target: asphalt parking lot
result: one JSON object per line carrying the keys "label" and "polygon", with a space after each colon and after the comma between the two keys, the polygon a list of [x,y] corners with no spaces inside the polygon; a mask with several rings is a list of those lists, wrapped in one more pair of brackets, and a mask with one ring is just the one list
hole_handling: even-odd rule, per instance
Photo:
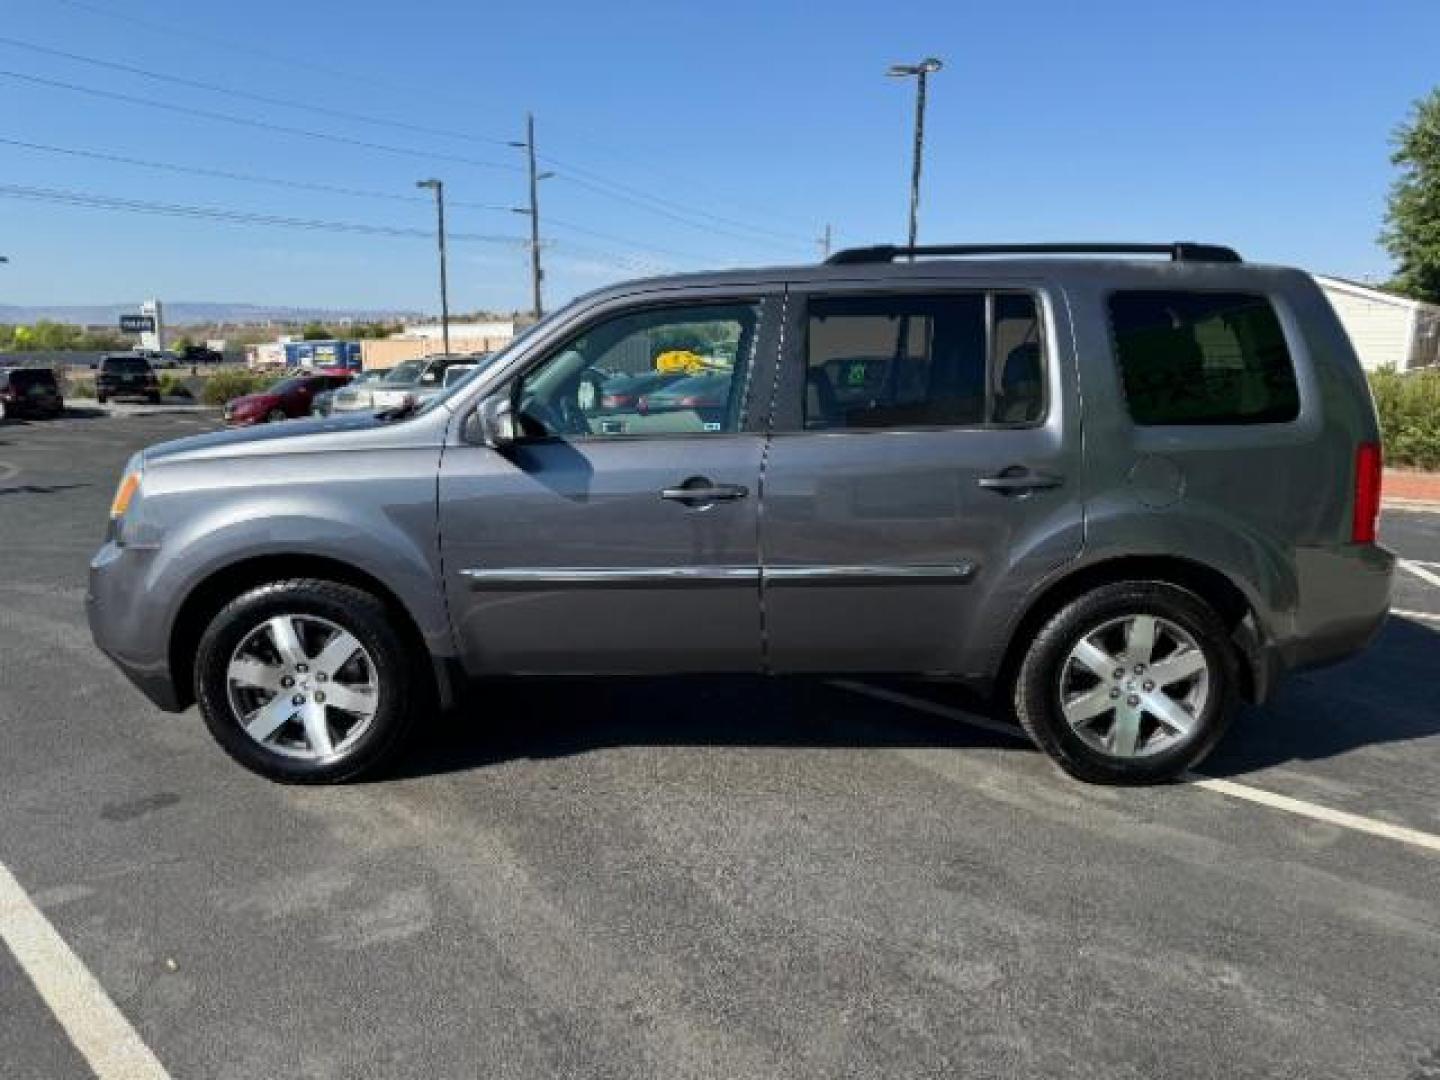
{"label": "asphalt parking lot", "polygon": [[215,426],[206,415],[139,415],[0,425],[0,964],[0,1076],[349,1077],[1386,1077],[1440,1079],[1440,513],[1386,512],[1383,539],[1405,557],[1391,622],[1368,655],[1293,679],[1268,707],[1245,714],[1194,783],[1139,790],[1088,788],[1063,778],[1034,749],[980,717],[945,685],[722,680],[573,681],[488,687],[462,715],[436,719],[395,777],[318,791],[275,786],[240,770],[213,745],[194,712],[173,718],[151,708],[91,645],[82,613],[86,571],[121,464],[142,445]]}

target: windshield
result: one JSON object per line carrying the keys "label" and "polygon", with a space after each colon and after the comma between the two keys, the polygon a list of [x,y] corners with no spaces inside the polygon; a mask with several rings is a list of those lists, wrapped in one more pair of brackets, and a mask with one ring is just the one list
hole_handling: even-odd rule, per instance
{"label": "windshield", "polygon": [[385,374],[380,381],[387,384],[411,384],[418,380],[426,365],[427,361],[419,359],[402,362]]}
{"label": "windshield", "polygon": [[297,389],[304,384],[305,380],[302,378],[287,378],[271,386],[267,392],[277,394],[284,394],[289,393]]}

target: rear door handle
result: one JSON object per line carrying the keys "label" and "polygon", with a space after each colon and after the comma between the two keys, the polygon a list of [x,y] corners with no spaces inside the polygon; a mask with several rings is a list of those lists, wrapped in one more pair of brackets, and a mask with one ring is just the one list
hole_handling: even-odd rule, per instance
{"label": "rear door handle", "polygon": [[1063,484],[1063,477],[1047,473],[1032,471],[1017,467],[1006,469],[995,475],[978,478],[977,484],[982,488],[1004,494],[1020,494],[1032,491],[1057,488]]}

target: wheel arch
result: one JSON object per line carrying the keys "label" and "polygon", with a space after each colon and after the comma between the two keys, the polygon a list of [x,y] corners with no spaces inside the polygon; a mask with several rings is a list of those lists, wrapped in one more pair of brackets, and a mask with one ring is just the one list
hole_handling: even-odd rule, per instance
{"label": "wheel arch", "polygon": [[1211,566],[1183,556],[1165,555],[1117,556],[1074,568],[1037,591],[1010,629],[996,678],[997,696],[1008,696],[1027,645],[1047,619],[1073,599],[1099,586],[1128,581],[1162,581],[1191,591],[1215,609],[1230,632],[1232,645],[1236,650],[1243,679],[1242,696],[1250,702],[1264,701],[1273,679],[1255,606],[1230,576]]}
{"label": "wheel arch", "polygon": [[408,646],[431,660],[435,689],[444,708],[454,700],[454,678],[450,664],[430,653],[418,621],[396,592],[377,577],[351,563],[320,555],[288,553],[256,555],[215,569],[190,589],[172,620],[167,647],[169,669],[181,707],[193,703],[194,647],[212,618],[231,601],[255,587],[274,581],[308,578],[330,581],[359,588],[377,597],[391,613]]}

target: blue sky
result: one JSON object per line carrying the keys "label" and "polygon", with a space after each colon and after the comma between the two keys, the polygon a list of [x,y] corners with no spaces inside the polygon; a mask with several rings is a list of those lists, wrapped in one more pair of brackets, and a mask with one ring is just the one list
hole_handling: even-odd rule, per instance
{"label": "blue sky", "polygon": [[[418,177],[445,178],[452,232],[521,237],[527,221],[503,208],[524,202],[520,153],[502,143],[522,135],[525,110],[536,112],[539,149],[557,175],[541,184],[549,303],[611,280],[654,271],[811,260],[826,221],[843,245],[904,237],[913,86],[883,76],[889,62],[938,55],[947,65],[932,81],[921,236],[927,240],[1195,239],[1233,243],[1248,257],[1350,276],[1385,276],[1389,263],[1375,243],[1390,178],[1388,136],[1413,101],[1440,81],[1429,43],[1440,39],[1440,5],[1431,0],[1295,0],[939,2],[482,3],[435,0],[217,4],[164,0],[11,0],[0,36],[238,91],[467,136],[422,133],[173,85],[0,42],[0,70],[414,151],[392,153],[182,114],[0,77],[0,184],[300,218],[429,230],[434,210],[424,199],[370,198],[184,174],[18,147],[21,142],[411,197]],[[427,240],[157,217],[0,197],[0,303],[114,302],[143,298],[434,309],[434,246]],[[526,306],[526,254],[518,244],[456,240],[451,247],[452,308]]]}

